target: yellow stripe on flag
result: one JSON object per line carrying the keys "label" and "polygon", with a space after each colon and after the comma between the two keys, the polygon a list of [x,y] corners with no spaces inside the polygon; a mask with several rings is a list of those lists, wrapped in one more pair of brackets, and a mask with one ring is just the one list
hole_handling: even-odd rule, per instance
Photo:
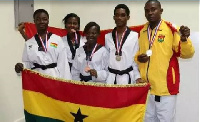
{"label": "yellow stripe on flag", "polygon": [[145,108],[145,104],[135,104],[127,107],[114,109],[98,107],[89,106],[67,102],[65,102],[53,99],[44,95],[44,94],[27,90],[23,90],[24,105],[24,109],[31,114],[40,116],[45,117],[47,117],[62,120],[68,122],[74,122],[74,116],[69,112],[75,113],[75,115],[80,107],[81,114],[88,116],[82,120],[85,122],[142,122],[143,120]]}

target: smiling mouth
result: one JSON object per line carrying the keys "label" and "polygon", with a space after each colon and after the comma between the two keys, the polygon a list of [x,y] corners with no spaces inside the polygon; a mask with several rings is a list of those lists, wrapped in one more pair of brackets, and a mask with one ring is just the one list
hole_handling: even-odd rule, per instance
{"label": "smiling mouth", "polygon": [[88,38],[88,40],[94,40],[94,38]]}

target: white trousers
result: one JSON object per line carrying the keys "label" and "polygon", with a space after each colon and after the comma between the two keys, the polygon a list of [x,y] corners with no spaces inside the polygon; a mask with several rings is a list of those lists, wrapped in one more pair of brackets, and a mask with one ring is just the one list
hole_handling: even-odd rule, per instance
{"label": "white trousers", "polygon": [[147,103],[147,106],[145,116],[145,122],[174,122],[175,115],[176,103],[177,95],[161,96],[160,98],[160,102],[155,101],[155,95],[151,95],[150,93]]}

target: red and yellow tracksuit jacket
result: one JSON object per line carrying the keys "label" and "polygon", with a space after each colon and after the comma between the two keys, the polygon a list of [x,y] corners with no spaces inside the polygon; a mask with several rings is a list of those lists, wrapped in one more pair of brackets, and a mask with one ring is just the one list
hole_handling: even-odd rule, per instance
{"label": "red and yellow tracksuit jacket", "polygon": [[[149,48],[149,42],[147,34],[147,30],[149,23],[146,23],[143,27],[140,32],[139,43],[139,50],[136,56],[135,57],[135,61],[138,62],[141,78],[149,82],[151,86],[150,93],[154,95],[162,96],[167,95],[175,95],[180,92],[179,91],[179,85],[180,81],[179,68],[178,57],[186,59],[192,57],[194,53],[194,47],[193,47],[190,39],[189,39],[185,42],[180,41],[180,38],[179,29],[174,27],[168,22],[162,20],[162,22],[159,28],[153,44],[151,48],[150,49],[152,50],[152,54],[149,61],[145,63],[140,63],[136,60],[138,55],[144,53],[144,55]],[[154,28],[151,35],[153,36],[155,32],[155,28]]]}

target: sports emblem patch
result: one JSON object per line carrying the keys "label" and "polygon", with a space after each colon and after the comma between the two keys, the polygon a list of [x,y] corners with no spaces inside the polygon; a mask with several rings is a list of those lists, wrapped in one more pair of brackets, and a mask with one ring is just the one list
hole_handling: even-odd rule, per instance
{"label": "sports emblem patch", "polygon": [[158,38],[158,42],[162,42],[161,43],[164,41],[165,35],[159,34]]}
{"label": "sports emblem patch", "polygon": [[56,48],[57,48],[58,44],[56,43],[51,42],[50,46]]}

